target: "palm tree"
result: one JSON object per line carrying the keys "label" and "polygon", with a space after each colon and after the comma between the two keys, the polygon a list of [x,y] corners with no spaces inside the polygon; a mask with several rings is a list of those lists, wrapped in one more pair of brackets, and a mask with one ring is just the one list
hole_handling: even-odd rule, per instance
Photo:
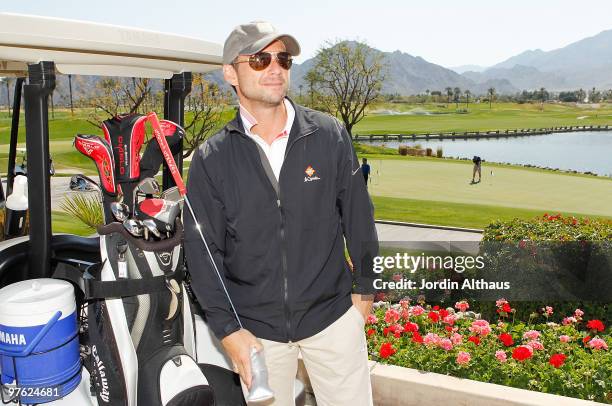
{"label": "palm tree", "polygon": [[546,89],[543,87],[541,87],[540,89],[541,107],[542,111],[544,107],[544,103],[546,96]]}
{"label": "palm tree", "polygon": [[456,108],[460,107],[459,106],[460,97],[461,93],[461,89],[459,87],[455,87],[454,90],[454,99],[456,103]]}
{"label": "palm tree", "polygon": [[470,102],[469,98],[471,94],[470,90],[468,90],[466,89],[464,93],[465,93],[466,97],[466,111],[469,107],[469,100]]}
{"label": "palm tree", "polygon": [[451,87],[447,87],[445,88],[447,95],[447,105],[450,104],[451,97],[453,96],[453,89]]}
{"label": "palm tree", "polygon": [[490,106],[490,109],[492,109],[492,101],[495,95],[495,89],[496,88],[492,87],[488,89],[488,93]]}

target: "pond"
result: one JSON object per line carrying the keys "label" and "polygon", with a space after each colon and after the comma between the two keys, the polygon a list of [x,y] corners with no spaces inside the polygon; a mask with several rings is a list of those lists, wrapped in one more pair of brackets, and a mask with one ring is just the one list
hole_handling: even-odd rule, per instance
{"label": "pond", "polygon": [[425,148],[432,148],[435,152],[438,147],[442,148],[444,157],[471,158],[475,155],[480,156],[484,161],[517,164],[529,164],[537,166],[584,172],[590,171],[601,176],[612,176],[612,132],[577,132],[575,133],[559,133],[535,136],[504,138],[496,138],[467,140],[461,139],[453,140],[413,141],[391,141],[387,142],[379,141],[359,141],[372,145],[383,145],[396,149],[400,145],[412,146],[418,144]]}

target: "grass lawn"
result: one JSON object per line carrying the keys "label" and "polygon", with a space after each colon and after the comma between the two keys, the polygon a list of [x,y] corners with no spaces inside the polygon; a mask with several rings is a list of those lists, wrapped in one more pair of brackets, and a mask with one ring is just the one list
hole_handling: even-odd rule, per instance
{"label": "grass lawn", "polygon": [[470,162],[380,155],[365,155],[373,168],[369,191],[373,197],[377,218],[427,223],[481,228],[492,220],[518,217],[527,218],[541,215],[545,212],[554,213],[560,212],[568,215],[612,217],[612,179],[577,176],[499,165],[483,164],[483,182],[470,186],[472,166]]}
{"label": "grass lawn", "polygon": [[[386,103],[376,105],[369,109],[369,114],[354,127],[353,134],[373,134],[406,133],[482,131],[499,129],[532,128],[572,125],[599,125],[612,124],[612,105],[603,103],[598,108],[586,107],[578,107],[572,104],[544,104],[543,111],[540,104],[494,103],[490,110],[488,103],[470,104],[467,114],[458,112],[454,103],[445,108],[445,103],[427,104],[412,104]],[[372,114],[377,110],[390,110],[400,112],[414,111],[414,109],[423,110],[436,114],[426,115],[422,114],[400,115],[382,115]],[[460,104],[459,108],[464,109],[466,104]]]}
{"label": "grass lawn", "polygon": [[[389,220],[428,224],[452,226],[483,229],[494,220],[510,220],[516,218],[533,218],[542,216],[543,210],[532,210],[475,204],[456,203],[425,200],[407,199],[378,196],[371,196],[375,209],[375,219]],[[585,214],[566,212],[560,212],[565,216],[572,216],[581,217]],[[556,214],[559,210],[551,210],[547,212]]]}
{"label": "grass lawn", "polygon": [[85,225],[79,220],[64,212],[60,211],[52,211],[52,233],[67,233],[84,236],[94,235],[95,231]]}

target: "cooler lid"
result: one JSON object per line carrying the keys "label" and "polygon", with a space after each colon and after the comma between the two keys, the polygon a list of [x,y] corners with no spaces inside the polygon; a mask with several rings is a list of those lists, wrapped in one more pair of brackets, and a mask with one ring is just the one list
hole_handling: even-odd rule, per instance
{"label": "cooler lid", "polygon": [[0,324],[7,325],[16,325],[15,319],[21,320],[18,325],[37,325],[46,323],[57,311],[62,311],[62,318],[74,313],[76,306],[74,288],[69,282],[50,278],[41,278],[17,282],[0,289]]}

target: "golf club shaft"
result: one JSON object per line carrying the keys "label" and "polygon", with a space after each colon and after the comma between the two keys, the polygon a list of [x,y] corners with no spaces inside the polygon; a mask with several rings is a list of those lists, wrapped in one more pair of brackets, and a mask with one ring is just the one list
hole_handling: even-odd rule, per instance
{"label": "golf club shaft", "polygon": [[235,315],[237,322],[242,330],[243,326],[238,315],[225,284],[223,280],[220,272],[215,262],[209,247],[203,234],[200,225],[187,196],[185,194],[184,200],[193,219],[195,224],[201,240],[205,247],[209,258],[216,273],[220,282],[222,288],[226,296]]}

